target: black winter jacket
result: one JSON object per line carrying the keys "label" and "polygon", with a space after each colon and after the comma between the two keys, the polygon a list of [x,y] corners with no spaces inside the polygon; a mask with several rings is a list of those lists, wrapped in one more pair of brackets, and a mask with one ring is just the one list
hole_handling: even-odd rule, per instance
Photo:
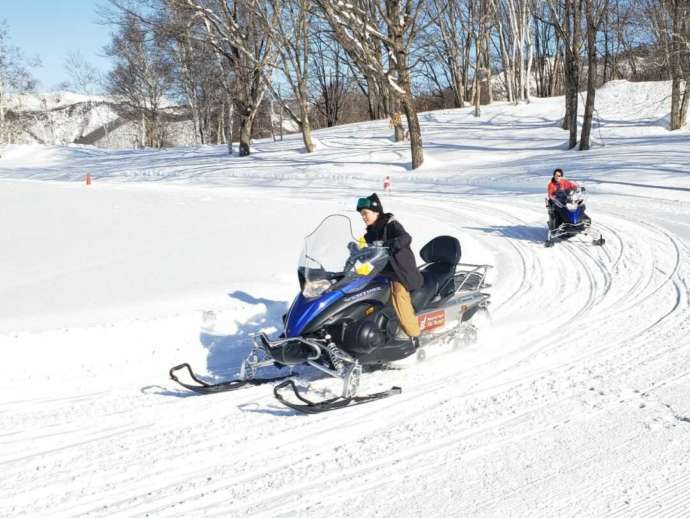
{"label": "black winter jacket", "polygon": [[410,246],[412,239],[401,224],[394,218],[393,214],[387,213],[379,216],[373,225],[367,226],[366,233],[364,237],[367,243],[371,244],[375,241],[383,241],[384,246],[388,247],[391,255],[388,265],[383,273],[403,284],[408,291],[412,291],[421,287],[423,283],[423,278],[416,265],[415,258]]}

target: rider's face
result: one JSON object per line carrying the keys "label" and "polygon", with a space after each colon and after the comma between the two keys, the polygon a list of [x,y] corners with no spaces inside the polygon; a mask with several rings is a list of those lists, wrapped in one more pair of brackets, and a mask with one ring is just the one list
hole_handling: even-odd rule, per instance
{"label": "rider's face", "polygon": [[362,209],[360,212],[362,219],[367,226],[372,225],[377,219],[379,214],[376,212],[369,209]]}
{"label": "rider's face", "polygon": [[554,178],[557,183],[560,183],[562,176],[563,176],[562,173],[559,172],[554,174]]}

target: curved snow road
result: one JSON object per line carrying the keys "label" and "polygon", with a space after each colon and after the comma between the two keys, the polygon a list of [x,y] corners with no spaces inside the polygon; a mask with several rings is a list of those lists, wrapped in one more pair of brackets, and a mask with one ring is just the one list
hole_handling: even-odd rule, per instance
{"label": "curved snow road", "polygon": [[[536,197],[519,199],[509,211],[502,197],[447,197],[441,205],[432,196],[395,194],[401,213],[418,214],[428,228],[461,236],[466,261],[492,263],[492,322],[477,345],[431,357],[428,361],[365,374],[362,385],[364,393],[400,384],[404,393],[381,402],[319,416],[301,417],[275,403],[268,386],[206,397],[168,398],[111,394],[88,394],[51,403],[52,426],[36,434],[55,434],[59,446],[34,456],[1,459],[4,475],[1,490],[15,496],[8,510],[12,516],[353,516],[533,516],[582,515],[673,516],[690,505],[690,479],[680,453],[687,450],[687,416],[679,412],[667,389],[688,382],[690,253],[687,240],[644,216],[631,217],[624,206],[602,197],[592,215],[607,240],[604,248],[571,241],[544,248],[544,211]],[[73,424],[95,415],[103,425],[97,430],[75,431]],[[39,401],[32,401],[33,420],[45,426]],[[318,380],[316,387],[333,388],[332,380]],[[0,411],[9,415],[14,406],[5,402]],[[1,441],[12,444],[13,436],[2,436]],[[57,488],[70,488],[56,498]],[[644,451],[667,452],[655,457]]]}

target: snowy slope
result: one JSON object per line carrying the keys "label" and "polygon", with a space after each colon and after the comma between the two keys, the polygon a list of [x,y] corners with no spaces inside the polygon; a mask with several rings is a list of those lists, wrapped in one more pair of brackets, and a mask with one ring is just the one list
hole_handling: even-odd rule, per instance
{"label": "snowy slope", "polygon": [[[65,91],[15,94],[7,97],[7,106],[19,119],[17,133],[11,140],[19,144],[69,145],[74,143],[94,145],[107,148],[128,148],[137,147],[140,130],[138,123],[122,116],[128,111],[118,99],[94,95],[83,95]],[[191,120],[183,118],[183,111],[169,99],[162,99],[161,106],[165,115],[175,117],[182,116],[178,121],[169,121],[166,142],[182,145],[194,142]]]}
{"label": "snowy slope", "polygon": [[[484,107],[480,120],[467,109],[422,114],[426,161],[421,170],[408,171],[409,149],[391,141],[386,121],[317,131],[318,153],[303,154],[298,136],[282,142],[259,141],[251,158],[228,157],[217,147],[127,152],[80,147],[16,146],[1,150],[0,182],[0,349],[5,353],[0,380],[0,516],[221,516],[687,516],[690,512],[690,133],[666,131],[669,84],[614,82],[598,91],[594,150],[585,153],[565,150],[566,133],[558,128],[563,98]],[[463,261],[492,263],[492,322],[484,321],[479,344],[364,375],[364,393],[402,385],[403,394],[377,403],[318,416],[301,417],[275,403],[270,386],[204,397],[193,396],[167,380],[167,368],[185,360],[212,378],[235,375],[253,332],[274,332],[296,289],[295,263],[304,237],[327,213],[348,213],[361,231],[353,201],[379,188],[385,175],[392,176],[393,192],[382,200],[412,234],[415,252],[436,234],[455,234],[463,243]],[[572,242],[544,249],[544,188],[555,166],[589,187],[589,212],[608,241],[602,249]],[[317,389],[335,389],[331,380],[319,379]],[[85,172],[94,175],[94,185],[82,185]]]}

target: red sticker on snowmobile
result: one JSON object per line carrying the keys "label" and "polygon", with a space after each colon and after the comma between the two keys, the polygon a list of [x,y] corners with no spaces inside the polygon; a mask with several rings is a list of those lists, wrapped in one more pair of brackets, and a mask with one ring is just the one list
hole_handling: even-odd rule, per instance
{"label": "red sticker on snowmobile", "polygon": [[420,331],[426,331],[441,327],[445,324],[445,310],[437,310],[437,311],[426,313],[418,316]]}

